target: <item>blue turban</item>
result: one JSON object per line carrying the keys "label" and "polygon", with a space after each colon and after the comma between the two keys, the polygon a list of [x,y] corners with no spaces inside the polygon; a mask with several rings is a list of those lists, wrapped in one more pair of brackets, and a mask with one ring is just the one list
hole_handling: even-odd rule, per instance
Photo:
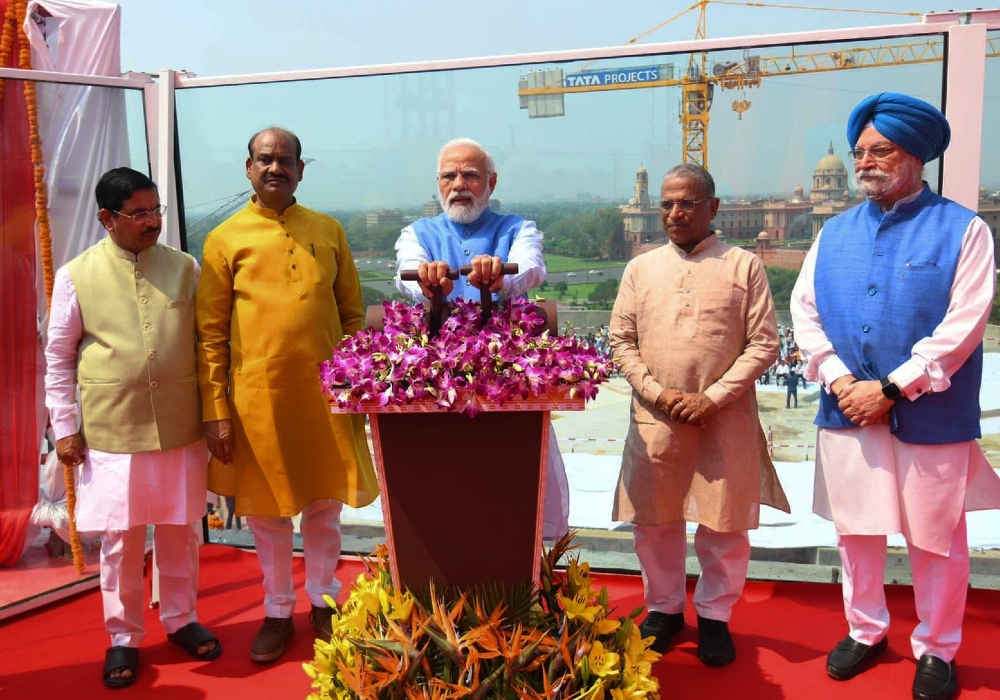
{"label": "blue turban", "polygon": [[951,132],[947,119],[937,108],[919,99],[899,93],[883,92],[866,98],[854,108],[848,120],[847,132],[848,142],[853,150],[866,124],[871,122],[879,133],[925,163],[938,158],[946,149],[950,141]]}

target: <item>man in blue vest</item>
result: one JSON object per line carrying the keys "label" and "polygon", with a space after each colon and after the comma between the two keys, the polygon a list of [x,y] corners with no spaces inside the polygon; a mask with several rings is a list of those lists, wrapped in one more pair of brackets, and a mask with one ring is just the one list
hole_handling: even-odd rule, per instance
{"label": "man in blue vest", "polygon": [[883,589],[887,534],[903,534],[909,550],[918,623],[909,640],[917,665],[912,691],[916,700],[946,700],[958,692],[955,658],[960,642],[970,569],[965,511],[1000,507],[1000,483],[978,444],[984,333],[994,294],[995,278],[992,236],[986,224],[974,212],[933,192],[922,179],[922,165],[941,156],[950,141],[950,126],[939,110],[921,100],[895,93],[881,93],[864,99],[850,114],[847,135],[855,165],[855,184],[868,200],[826,222],[805,261],[790,301],[796,339],[806,364],[805,377],[821,382],[814,503],[816,513],[835,522],[843,565],[843,590],[849,634],[827,657],[827,674],[844,681],[867,669],[888,645],[889,616]]}
{"label": "man in blue vest", "polygon": [[[503,297],[522,295],[545,280],[546,269],[542,254],[542,236],[534,222],[513,214],[498,214],[489,208],[490,198],[496,187],[498,176],[493,156],[477,142],[467,138],[457,138],[445,144],[439,152],[437,177],[442,213],[432,218],[423,218],[404,228],[396,243],[397,263],[396,287],[414,302],[432,297],[434,288],[439,287],[446,299],[466,298],[479,299],[482,286]],[[568,532],[569,491],[567,478],[554,430],[550,429],[543,532],[544,539],[558,539]],[[473,272],[456,283],[446,277],[448,268],[456,269],[471,264]],[[399,277],[400,270],[418,269],[419,282],[403,282]],[[504,276],[503,263],[516,263],[519,269],[516,275]]]}

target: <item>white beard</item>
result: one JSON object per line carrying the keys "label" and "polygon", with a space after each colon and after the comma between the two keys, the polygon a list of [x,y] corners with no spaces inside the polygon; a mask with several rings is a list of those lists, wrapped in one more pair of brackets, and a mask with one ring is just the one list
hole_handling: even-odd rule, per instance
{"label": "white beard", "polygon": [[443,208],[450,220],[460,224],[468,224],[477,220],[488,207],[490,197],[490,193],[484,191],[484,195],[479,199],[446,202],[442,199],[442,204]]}

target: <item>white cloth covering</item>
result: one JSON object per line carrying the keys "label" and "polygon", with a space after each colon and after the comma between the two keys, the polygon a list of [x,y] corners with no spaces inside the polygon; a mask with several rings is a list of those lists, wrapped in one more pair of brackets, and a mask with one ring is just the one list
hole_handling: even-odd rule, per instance
{"label": "white cloth covering", "polygon": [[[299,529],[302,536],[306,573],[305,590],[312,605],[326,607],[323,596],[328,595],[335,599],[342,585],[334,576],[341,549],[340,514],[344,504],[332,499],[321,499],[310,503],[302,511]],[[288,618],[292,616],[296,600],[291,568],[293,555],[293,526],[291,518],[275,517],[247,516],[245,520],[253,533],[259,561],[264,577],[264,616],[275,618]]]}
{"label": "white cloth covering", "polygon": [[[694,544],[701,568],[701,574],[695,588],[693,602],[697,615],[705,618],[727,622],[731,619],[733,605],[740,599],[746,580],[750,551],[748,531],[718,532],[699,524],[695,533]],[[640,563],[644,585],[646,606],[648,610],[672,614],[683,612],[686,598],[686,554],[687,538],[685,521],[677,520],[658,525],[634,524],[634,537],[635,551]]]}

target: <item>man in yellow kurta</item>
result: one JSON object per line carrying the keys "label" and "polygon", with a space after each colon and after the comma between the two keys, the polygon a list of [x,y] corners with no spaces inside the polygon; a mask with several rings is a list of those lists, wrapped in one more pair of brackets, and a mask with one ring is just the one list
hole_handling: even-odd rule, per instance
{"label": "man in yellow kurta", "polygon": [[294,193],[305,169],[299,139],[289,131],[270,127],[250,138],[246,172],[255,192],[248,204],[209,234],[204,244],[203,269],[197,293],[198,361],[206,434],[212,457],[207,484],[212,491],[236,498],[236,515],[247,516],[264,576],[264,623],[252,642],[251,659],[262,662],[277,660],[293,630],[294,590],[292,578],[292,516],[299,514],[306,570],[306,591],[312,606],[309,619],[318,636],[330,638],[330,612],[322,596],[336,597],[340,586],[334,575],[340,552],[340,514],[343,502],[357,508],[373,501],[378,492],[361,416],[332,416],[320,386],[318,362],[329,359],[342,336],[360,331],[365,315],[359,279],[342,227],[335,219],[297,204]]}
{"label": "man in yellow kurta", "polygon": [[693,597],[699,629],[698,658],[711,667],[731,663],[737,654],[728,629],[732,607],[742,594],[750,552],[747,530],[758,526],[761,502],[786,511],[790,510],[767,452],[757,412],[755,382],[777,358],[779,350],[774,308],[762,262],[755,255],[720,242],[709,227],[719,205],[712,176],[700,166],[683,164],[668,171],[661,188],[661,217],[670,242],[631,261],[626,268],[612,314],[610,335],[612,351],[633,390],[631,416],[614,505],[613,519],[634,522],[635,548],[643,574],[647,617],[640,627],[644,637],[655,637],[652,649],[662,653],[684,625],[686,521],[699,523],[694,543],[702,571]]}

